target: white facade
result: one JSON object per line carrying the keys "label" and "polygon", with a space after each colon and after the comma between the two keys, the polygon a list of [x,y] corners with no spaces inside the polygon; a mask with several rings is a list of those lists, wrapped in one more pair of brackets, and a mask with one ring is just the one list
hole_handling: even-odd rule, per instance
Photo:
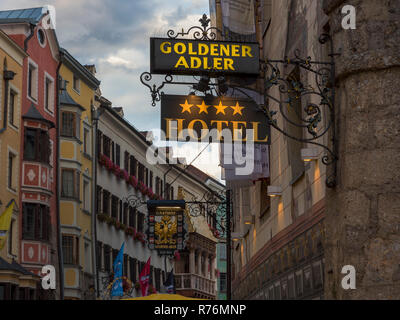
{"label": "white facade", "polygon": [[[97,163],[97,184],[101,189],[97,195],[101,200],[97,200],[97,215],[96,224],[97,243],[102,245],[97,248],[97,268],[99,275],[99,288],[102,298],[107,298],[108,273],[105,269],[105,258],[110,259],[104,252],[104,245],[109,246],[114,250],[119,251],[123,242],[125,242],[124,254],[136,260],[132,262],[137,266],[135,272],[130,272],[133,268],[129,258],[124,267],[128,266],[126,276],[130,279],[137,281],[143,264],[151,257],[151,262],[154,288],[159,292],[167,274],[173,267],[175,258],[159,256],[157,252],[148,248],[148,244],[135,239],[131,236],[126,234],[124,230],[119,230],[113,225],[99,219],[99,214],[102,215],[104,198],[103,194],[104,190],[110,192],[109,203],[113,202],[110,197],[115,196],[119,199],[118,203],[123,206],[121,212],[118,207],[117,216],[124,212],[124,201],[133,195],[142,200],[143,204],[136,208],[138,212],[143,213],[147,218],[147,208],[145,201],[149,200],[149,195],[145,196],[122,178],[118,177],[105,166]],[[110,157],[117,163],[117,149],[119,149],[120,168],[125,170],[125,156],[126,152],[140,163],[145,166],[144,173],[148,172],[149,177],[144,179],[154,192],[164,190],[164,174],[167,173],[165,182],[170,183],[176,179],[170,190],[173,199],[177,199],[178,189],[183,188],[186,200],[190,199],[194,196],[201,200],[204,193],[211,191],[202,181],[185,172],[183,165],[150,165],[146,160],[146,152],[150,144],[145,140],[144,136],[125,120],[113,109],[109,107],[101,107],[97,131],[102,133],[96,137],[102,141],[98,144],[99,154],[108,153],[104,148],[104,136],[114,144],[114,148],[110,148]],[[208,227],[204,216],[191,219],[191,223],[198,232],[215,242],[217,241]],[[141,291],[134,288],[129,296],[133,297],[141,296]],[[139,217],[135,224],[135,229],[139,230]],[[111,252],[110,270],[112,270],[113,257]],[[155,278],[159,278],[159,284],[157,289]],[[141,230],[146,233],[146,222]],[[135,164],[136,172],[138,178],[138,169]],[[114,149],[114,157],[111,154]],[[128,220],[126,227],[130,224]],[[156,186],[157,180],[159,187]]]}

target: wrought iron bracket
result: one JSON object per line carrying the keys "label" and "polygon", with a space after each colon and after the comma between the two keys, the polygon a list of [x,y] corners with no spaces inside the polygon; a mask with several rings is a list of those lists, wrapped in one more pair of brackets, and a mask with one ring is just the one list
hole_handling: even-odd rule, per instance
{"label": "wrought iron bracket", "polygon": [[[333,168],[327,175],[326,186],[333,189],[336,185],[338,155],[335,116],[335,57],[341,54],[334,51],[332,37],[328,34],[322,34],[319,39],[321,45],[330,44],[330,61],[315,61],[309,56],[303,59],[299,50],[295,50],[293,58],[285,57],[279,60],[268,59],[260,61],[260,74],[264,82],[264,105],[256,103],[258,107],[266,116],[270,125],[288,138],[304,143],[315,145],[324,149],[326,153],[321,159],[323,164]],[[204,14],[199,21],[201,26],[194,26],[176,33],[172,29],[167,32],[169,38],[174,39],[181,37],[189,37],[193,39],[207,41],[217,40],[218,34],[223,40],[241,40],[228,38],[218,29],[214,27],[209,27],[210,19]],[[171,74],[166,75],[160,85],[150,83],[152,79],[152,73],[145,72],[140,75],[140,81],[150,90],[153,108],[160,101],[165,85],[178,85],[195,86],[196,82],[175,81]],[[234,86],[226,83],[231,90],[223,93],[219,90],[219,82],[209,82],[210,94],[214,90],[217,96],[234,95],[236,90],[252,99],[243,89],[252,89],[244,87]],[[298,138],[279,125],[276,117],[279,112],[286,126],[297,128],[306,129],[307,136]],[[285,74],[289,65],[300,70],[300,80]],[[326,134],[330,134],[329,142],[324,144],[321,140]],[[289,111],[297,117],[287,115]],[[298,105],[302,105],[299,111]],[[273,105],[278,108],[272,109]]]}

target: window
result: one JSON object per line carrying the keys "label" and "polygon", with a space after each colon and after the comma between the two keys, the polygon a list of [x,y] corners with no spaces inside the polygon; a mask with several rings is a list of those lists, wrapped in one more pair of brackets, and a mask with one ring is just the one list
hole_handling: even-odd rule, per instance
{"label": "window", "polygon": [[16,181],[15,174],[16,163],[15,159],[16,157],[13,153],[9,152],[8,161],[8,188],[14,191],[16,191],[16,184],[15,179]]}
{"label": "window", "polygon": [[61,196],[63,197],[79,199],[79,197],[80,173],[76,170],[72,169],[62,169],[61,176],[62,181]]}
{"label": "window", "polygon": [[71,264],[75,265],[79,264],[79,241],[78,237],[70,235],[62,235],[62,242],[63,258],[63,262],[66,264]]}
{"label": "window", "polygon": [[53,113],[54,109],[54,82],[52,78],[46,73],[45,72],[44,81],[44,104],[45,110],[51,113]]}
{"label": "window", "polygon": [[118,213],[118,204],[119,200],[118,197],[117,197],[113,195],[112,197],[111,206],[111,216],[112,218],[117,219]]}
{"label": "window", "polygon": [[17,98],[17,94],[15,91],[11,90],[10,89],[9,104],[9,108],[8,112],[9,122],[11,125],[15,126],[15,111]]}
{"label": "window", "polygon": [[45,44],[45,35],[43,29],[39,29],[37,33],[38,39],[39,42],[41,46],[44,46]]}
{"label": "window", "polygon": [[73,77],[73,88],[76,92],[80,93],[80,80],[75,74]]}
{"label": "window", "polygon": [[95,207],[96,213],[97,213],[101,212],[102,206],[101,207],[102,201],[102,189],[101,187],[97,185],[96,188],[96,209]]}
{"label": "window", "polygon": [[97,130],[96,144],[97,150],[94,152],[97,152],[96,156],[97,156],[102,153],[102,142],[103,136],[101,131],[99,130]]}
{"label": "window", "polygon": [[136,259],[129,257],[130,271],[130,279],[134,284],[136,281]]}
{"label": "window", "polygon": [[120,146],[117,144],[115,144],[116,159],[116,163],[119,167],[120,165]]}
{"label": "window", "polygon": [[76,135],[76,117],[75,113],[71,112],[64,111],[62,114],[61,132],[61,136],[70,137],[75,137]]}
{"label": "window", "polygon": [[37,101],[37,85],[38,73],[38,69],[36,65],[32,62],[30,62],[28,66],[28,96],[35,101]]}
{"label": "window", "polygon": [[111,257],[111,248],[110,246],[105,244],[104,247],[104,270],[107,272],[111,271],[110,270],[111,265],[110,261]]}
{"label": "window", "polygon": [[143,232],[144,228],[144,216],[145,216],[144,214],[139,212],[138,215],[137,229],[139,232]]}
{"label": "window", "polygon": [[25,128],[25,133],[24,140],[25,138],[24,149],[24,160],[38,161],[45,163],[50,164],[50,153],[51,155],[50,139],[47,131],[41,130],[39,129]]}
{"label": "window", "polygon": [[130,156],[128,152],[126,150],[124,153],[124,168],[128,173],[129,171],[129,158]]}
{"label": "window", "polygon": [[86,128],[84,128],[83,139],[83,150],[85,154],[90,155],[90,147],[89,140],[90,142],[89,130]]}
{"label": "window", "polygon": [[129,207],[129,226],[135,228],[136,226],[136,209],[132,207]]}
{"label": "window", "polygon": [[123,205],[123,212],[122,223],[126,225],[128,225],[128,205],[129,204],[125,203]]}
{"label": "window", "polygon": [[28,240],[49,240],[50,236],[50,214],[49,207],[43,205],[27,203],[23,203],[23,233],[22,238]]}
{"label": "window", "polygon": [[109,215],[110,211],[110,193],[108,191],[104,190],[103,191],[103,213]]}
{"label": "window", "polygon": [[83,209],[90,212],[91,207],[90,200],[91,202],[90,191],[90,185],[88,181],[84,180],[83,183]]}
{"label": "window", "polygon": [[225,292],[226,290],[226,273],[220,273],[219,285],[219,289],[221,292]]}
{"label": "window", "polygon": [[136,173],[137,169],[136,171],[137,166],[137,162],[134,156],[130,156],[130,175],[137,176],[136,174],[137,172]]}
{"label": "window", "polygon": [[109,159],[110,157],[110,146],[111,142],[110,138],[105,135],[103,135],[103,151],[104,155],[106,155]]}

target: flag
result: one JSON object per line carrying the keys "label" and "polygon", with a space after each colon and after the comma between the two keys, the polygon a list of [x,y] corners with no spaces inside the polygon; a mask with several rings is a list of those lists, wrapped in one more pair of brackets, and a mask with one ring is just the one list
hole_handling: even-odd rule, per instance
{"label": "flag", "polygon": [[150,264],[151,258],[150,256],[147,262],[141,272],[139,278],[139,282],[141,287],[142,295],[143,296],[147,296],[149,287],[150,269]]}
{"label": "flag", "polygon": [[123,272],[123,259],[124,243],[123,243],[119,252],[115,260],[113,265],[114,275],[114,282],[112,287],[111,296],[123,296],[123,282],[122,278]]}
{"label": "flag", "polygon": [[164,284],[165,289],[168,294],[172,294],[176,293],[175,288],[174,282],[174,278],[173,269],[171,269],[171,272],[169,272],[166,280]]}
{"label": "flag", "polygon": [[11,219],[14,206],[15,202],[15,200],[11,200],[7,206],[6,207],[4,211],[0,216],[0,251],[4,246],[6,241],[7,233],[10,227]]}

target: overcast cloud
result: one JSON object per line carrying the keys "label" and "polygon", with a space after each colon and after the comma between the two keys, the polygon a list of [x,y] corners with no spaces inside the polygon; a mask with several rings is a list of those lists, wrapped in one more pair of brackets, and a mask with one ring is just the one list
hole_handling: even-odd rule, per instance
{"label": "overcast cloud", "polygon": [[[54,6],[56,10],[56,32],[61,46],[66,49],[83,64],[96,64],[97,77],[101,82],[101,90],[103,95],[112,102],[114,106],[122,106],[126,117],[138,130],[150,130],[160,127],[160,106],[152,107],[149,90],[140,83],[139,77],[142,72],[149,71],[149,36],[166,36],[166,32],[170,29],[178,31],[192,25],[198,25],[198,21],[202,14],[209,12],[208,0],[42,0],[0,0],[0,10],[17,9],[43,6],[48,4]],[[211,148],[204,152],[194,164],[213,176],[220,178],[220,172],[217,162],[209,163],[210,159],[218,158],[215,147],[211,154]],[[189,162],[198,154],[193,154],[194,146],[186,145],[173,153],[182,156],[186,156]],[[164,92],[189,94],[189,88],[175,88],[171,86]]]}

